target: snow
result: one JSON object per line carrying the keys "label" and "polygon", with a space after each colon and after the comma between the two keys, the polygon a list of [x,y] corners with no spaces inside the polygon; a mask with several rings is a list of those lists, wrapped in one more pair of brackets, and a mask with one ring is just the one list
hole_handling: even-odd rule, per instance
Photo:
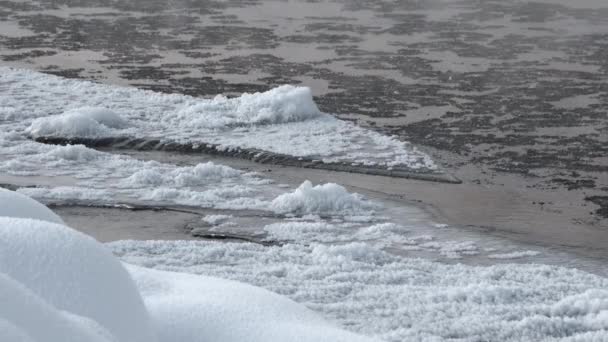
{"label": "snow", "polygon": [[11,191],[0,188],[0,217],[4,216],[5,217],[30,218],[61,224],[64,224],[63,220],[57,215],[45,206],[27,196]]}
{"label": "snow", "polygon": [[123,181],[123,186],[137,187],[156,186],[164,186],[183,187],[205,185],[210,183],[219,182],[228,178],[237,178],[241,176],[241,172],[226,166],[221,165],[217,165],[212,162],[208,162],[198,164],[193,167],[182,167],[171,170],[167,172],[163,172],[158,169],[149,168],[138,171]]}
{"label": "snow", "polygon": [[209,100],[176,94],[164,94],[130,88],[98,84],[81,80],[66,79],[50,75],[0,66],[0,107],[6,119],[0,126],[4,132],[26,133],[34,137],[47,136],[72,137],[102,137],[123,136],[158,139],[164,142],[190,143],[195,145],[210,144],[218,145],[220,149],[257,149],[275,153],[324,161],[421,170],[437,170],[436,166],[429,156],[407,143],[357,126],[320,112],[313,100],[310,89],[305,87],[281,86],[262,93],[246,94],[230,99],[220,96]]}
{"label": "snow", "polygon": [[[307,180],[290,192],[291,185],[274,185],[270,180],[216,163],[195,161],[192,165],[140,160],[138,156],[103,153],[81,145],[49,146],[26,139],[30,135],[84,136],[100,137],[121,135],[197,144],[213,143],[225,148],[254,148],[301,157],[381,166],[434,169],[431,159],[408,144],[364,129],[319,112],[307,88],[285,86],[232,99],[220,96],[209,100],[98,84],[0,67],[0,174],[21,184],[37,185],[0,193],[0,341],[226,341],[367,341],[356,333],[388,341],[472,342],[477,341],[608,341],[608,280],[576,270],[543,265],[505,264],[518,257],[538,262],[540,253],[490,238],[456,231],[454,226],[437,224],[410,207],[388,208],[333,183],[314,185]],[[189,211],[208,214],[201,219],[215,229],[249,229],[280,245],[194,241],[117,241],[104,246],[66,226],[51,210],[23,195],[52,203],[185,205]],[[435,258],[443,263],[413,258],[420,256]],[[490,264],[484,267],[454,263]],[[251,222],[256,227],[240,227]]]}
{"label": "snow", "polygon": [[84,107],[69,110],[61,114],[37,119],[33,121],[26,131],[28,133],[35,137],[42,136],[67,137],[99,137],[109,135],[110,129],[116,129],[125,128],[129,125],[118,114],[106,108],[98,107]]}
{"label": "snow", "polygon": [[257,341],[368,341],[372,340],[342,330],[330,324],[308,309],[284,297],[260,288],[245,284],[212,277],[158,271],[128,266],[142,294],[152,317],[159,342],[188,341],[219,341],[224,342]]}
{"label": "snow", "polygon": [[67,311],[73,314],[91,319],[107,329],[120,341],[147,342],[151,340],[150,327],[146,309],[134,283],[120,262],[105,248],[93,239],[63,225],[31,219],[0,217],[0,272],[26,287],[30,291],[58,310]]}
{"label": "snow", "polygon": [[216,215],[207,215],[202,218],[203,221],[209,224],[214,226],[216,225],[220,225],[224,224],[234,216],[230,215],[225,215],[220,214]]}
{"label": "snow", "polygon": [[457,340],[461,342],[486,341],[543,341],[554,342],[577,341],[604,341],[608,339],[606,314],[608,310],[608,279],[573,269],[533,264],[508,264],[482,267],[440,263],[425,260],[395,256],[362,242],[327,245],[319,243],[303,244],[288,243],[281,246],[264,246],[248,243],[219,243],[199,241],[120,241],[108,244],[123,261],[159,269],[220,277],[259,286],[287,297],[356,332],[377,337],[387,341],[428,341],[445,342]]}
{"label": "snow", "polygon": [[[20,218],[0,216],[0,337],[2,341],[44,342],[49,341],[82,342],[161,342],[180,341],[185,342],[216,341],[220,342],[241,341],[263,342],[276,341],[373,341],[368,338],[344,330],[330,323],[309,309],[285,297],[254,286],[213,277],[157,271],[121,263],[107,248],[89,237],[61,224],[30,218]],[[22,201],[23,195],[7,191],[2,204],[14,198]]]}
{"label": "snow", "polygon": [[498,259],[514,259],[518,258],[536,256],[540,254],[540,252],[536,251],[526,250],[528,251],[518,251],[507,253],[499,253],[488,255],[489,258]]}
{"label": "snow", "polygon": [[365,200],[359,194],[351,194],[343,187],[334,183],[328,183],[315,186],[309,181],[305,181],[293,192],[280,195],[271,202],[270,207],[274,212],[285,214],[312,214],[335,215],[354,214],[373,210],[373,204]]}
{"label": "snow", "polygon": [[0,271],[0,300],[3,304],[0,308],[0,340],[9,342],[39,342],[54,341],[77,342],[85,341],[90,342],[111,342],[115,341],[110,333],[89,319],[62,311],[54,307],[22,284],[12,279]]}
{"label": "snow", "polygon": [[304,121],[318,117],[321,113],[312,99],[312,95],[310,89],[306,87],[296,87],[288,85],[283,85],[263,93],[245,94],[232,100],[220,95],[208,102],[200,102],[181,109],[173,116],[168,119],[178,122],[189,120],[192,127],[201,128],[222,128],[228,126],[251,124],[272,124]]}

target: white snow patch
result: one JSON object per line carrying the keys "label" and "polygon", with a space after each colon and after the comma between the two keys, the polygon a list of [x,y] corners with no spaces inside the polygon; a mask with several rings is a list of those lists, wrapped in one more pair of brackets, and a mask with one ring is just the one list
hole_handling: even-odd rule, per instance
{"label": "white snow patch", "polygon": [[488,255],[489,258],[498,259],[513,259],[527,257],[531,257],[536,256],[540,254],[540,252],[536,251],[529,250],[525,251],[518,251],[507,253],[499,253]]}
{"label": "white snow patch", "polygon": [[45,136],[64,137],[97,137],[109,135],[112,129],[120,129],[128,127],[127,122],[114,112],[106,108],[96,107],[83,107],[69,110],[59,115],[47,117],[39,118],[33,121],[26,131],[31,135],[35,137]]}
{"label": "white snow patch", "polygon": [[[0,217],[0,273],[21,284],[54,308],[93,320],[109,331],[120,341],[146,342],[153,341],[146,309],[132,280],[119,261],[115,259],[109,251],[93,239],[63,225],[37,220],[18,218]],[[29,327],[37,330],[37,322],[29,320]],[[54,340],[59,341],[64,340],[47,337],[44,341]],[[0,312],[6,310],[3,300]],[[15,300],[15,305],[27,304]],[[29,329],[28,333],[37,333]],[[2,292],[7,291],[3,285]],[[12,285],[13,291],[18,291]],[[14,306],[10,310],[17,310]]]}
{"label": "white snow patch", "polygon": [[199,102],[181,109],[173,115],[169,115],[168,119],[180,124],[184,121],[189,121],[192,127],[201,128],[223,128],[227,126],[249,124],[272,124],[304,121],[322,115],[313,100],[309,87],[296,87],[288,85],[284,85],[265,92],[251,94],[245,93],[240,97],[232,99],[219,95],[209,102]]}
{"label": "white snow patch", "polygon": [[354,214],[373,211],[374,206],[358,194],[351,194],[343,187],[334,183],[328,183],[321,185],[313,186],[311,182],[307,180],[300,185],[294,192],[280,195],[271,202],[270,207],[274,212],[285,214],[313,214],[336,215]]}
{"label": "white snow patch", "polygon": [[482,267],[437,263],[419,259],[403,258],[388,254],[361,242],[330,246],[313,243],[309,245],[288,244],[269,247],[246,243],[218,243],[198,241],[122,241],[109,244],[113,251],[125,261],[160,269],[227,278],[260,286],[288,297],[357,332],[378,337],[386,341],[426,341],[447,342],[456,340],[464,342],[485,341],[519,342],[524,341],[570,342],[575,341],[607,341],[606,316],[608,302],[607,279],[576,270],[542,265],[511,264]]}
{"label": "white snow patch", "polygon": [[203,221],[211,225],[220,225],[225,223],[233,217],[232,215],[226,215],[219,214],[215,215],[207,215],[202,218]]}
{"label": "white snow patch", "polygon": [[370,339],[347,332],[329,324],[310,310],[284,297],[260,288],[245,284],[217,278],[151,270],[129,265],[129,270],[138,286],[150,312],[159,342],[181,341],[185,342],[204,341],[232,342],[249,341],[255,342],[282,341],[339,342],[372,341]]}
{"label": "white snow patch", "polygon": [[64,221],[47,207],[25,195],[15,192],[0,188],[0,217],[30,218],[60,224],[64,224]]}

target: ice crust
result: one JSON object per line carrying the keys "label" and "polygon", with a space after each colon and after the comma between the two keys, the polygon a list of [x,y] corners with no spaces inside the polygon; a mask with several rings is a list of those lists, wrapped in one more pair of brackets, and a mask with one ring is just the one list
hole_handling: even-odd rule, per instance
{"label": "ice crust", "polygon": [[234,148],[257,149],[275,153],[328,161],[402,168],[414,170],[433,170],[437,168],[429,156],[405,142],[361,128],[351,123],[338,120],[332,116],[319,111],[312,98],[310,89],[304,87],[282,86],[263,93],[247,94],[231,99],[219,95],[210,100],[175,94],[169,95],[129,88],[105,85],[79,80],[71,80],[29,71],[0,67],[0,105],[6,121],[0,124],[3,130],[27,133],[32,136],[89,137],[126,136],[141,138],[151,138],[195,145],[214,144],[228,150]]}
{"label": "ice crust", "polygon": [[[91,238],[64,225],[31,218],[1,217],[0,222],[0,341],[17,341],[40,342],[52,341],[81,342],[168,342],[172,341],[193,342],[204,341],[233,342],[246,340],[251,342],[290,341],[373,341],[368,338],[345,331],[331,324],[307,308],[287,298],[254,286],[213,277],[157,271],[130,265],[124,265],[110,253],[108,249]],[[22,195],[11,192],[0,200],[0,207],[13,198],[20,199]]]}

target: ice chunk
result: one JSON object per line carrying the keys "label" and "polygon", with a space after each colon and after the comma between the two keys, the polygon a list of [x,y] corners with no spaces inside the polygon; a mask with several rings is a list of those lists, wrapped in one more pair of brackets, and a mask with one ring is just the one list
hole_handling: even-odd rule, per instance
{"label": "ice chunk", "polygon": [[273,211],[284,214],[317,214],[334,215],[357,214],[372,211],[375,206],[357,194],[351,194],[343,187],[334,183],[328,183],[321,185],[313,186],[311,182],[307,180],[300,185],[294,192],[280,195],[272,201],[270,206]]}
{"label": "ice chunk", "polygon": [[12,191],[0,188],[0,217],[30,218],[40,220],[61,224],[65,224],[62,219],[48,208],[42,204],[25,195]]}
{"label": "ice chunk", "polygon": [[307,87],[296,87],[289,85],[284,85],[265,92],[252,94],[246,93],[237,98],[231,99],[219,95],[209,102],[202,102],[183,108],[175,114],[174,118],[168,117],[169,120],[173,119],[179,121],[187,120],[191,126],[202,128],[217,128],[236,125],[249,124],[271,124],[303,121],[322,115],[313,100],[311,90]]}
{"label": "ice chunk", "polygon": [[111,129],[119,129],[128,127],[127,122],[114,112],[106,108],[94,107],[83,107],[70,110],[58,115],[47,117],[39,118],[33,121],[26,131],[31,135],[35,137],[44,136],[71,137],[96,137],[108,135]]}

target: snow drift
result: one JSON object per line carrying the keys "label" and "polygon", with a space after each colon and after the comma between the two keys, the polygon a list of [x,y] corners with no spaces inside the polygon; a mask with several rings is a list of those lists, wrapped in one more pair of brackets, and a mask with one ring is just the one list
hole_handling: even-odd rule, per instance
{"label": "snow drift", "polygon": [[57,215],[47,207],[25,195],[19,194],[19,193],[0,188],[0,217],[31,218],[60,224],[64,224],[64,221]]}
{"label": "snow drift", "polygon": [[120,341],[148,342],[152,338],[147,312],[140,296],[129,275],[118,260],[105,248],[92,238],[59,224],[29,219],[0,217],[0,272],[26,287],[54,308],[93,320],[108,330]]}

